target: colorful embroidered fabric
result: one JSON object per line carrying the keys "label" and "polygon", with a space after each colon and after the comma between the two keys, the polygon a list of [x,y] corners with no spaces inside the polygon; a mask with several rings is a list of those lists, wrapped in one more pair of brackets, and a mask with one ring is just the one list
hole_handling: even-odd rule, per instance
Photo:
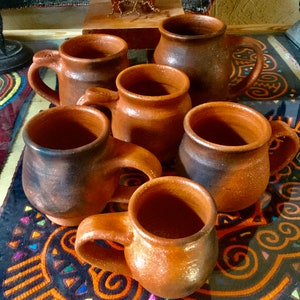
{"label": "colorful embroidered fabric", "polygon": [[19,71],[0,75],[0,171],[8,153],[11,143],[14,139],[14,138],[26,112],[31,99],[34,94],[27,80],[27,68],[26,68]]}

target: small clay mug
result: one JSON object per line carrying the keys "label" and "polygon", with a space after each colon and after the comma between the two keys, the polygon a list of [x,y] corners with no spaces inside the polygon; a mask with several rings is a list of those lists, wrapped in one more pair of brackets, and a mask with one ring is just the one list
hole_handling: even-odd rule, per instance
{"label": "small clay mug", "polygon": [[[116,89],[115,84],[115,80],[119,72],[129,66],[129,61],[127,57],[128,47],[126,42],[122,39],[116,36],[105,34],[86,34],[65,40],[60,46],[58,50],[52,50],[48,49],[38,51],[33,57],[33,62],[30,67],[28,73],[28,80],[33,90],[55,105],[64,105],[75,104],[84,93],[87,88],[91,86],[99,86],[112,89]],[[58,80],[58,92],[50,88],[43,80],[40,75],[40,69],[44,67],[50,68],[57,74]]]}
{"label": "small clay mug", "polygon": [[[155,49],[153,59],[155,63],[168,65],[180,69],[188,75],[191,83],[191,87],[189,91],[192,100],[193,106],[209,101],[224,100],[228,100],[239,95],[255,83],[263,68],[264,62],[264,58],[259,41],[251,37],[230,35],[226,34],[226,25],[220,20],[214,17],[195,14],[184,14],[167,18],[161,21],[159,25],[159,30],[161,35],[160,40]],[[230,85],[230,77],[232,69],[232,53],[239,48],[249,48],[253,50],[256,56],[251,72],[240,82],[234,85]]]}
{"label": "small clay mug", "polygon": [[103,113],[94,108],[74,105],[50,108],[36,115],[27,122],[23,132],[25,144],[22,179],[24,191],[29,200],[35,208],[47,215],[49,219],[58,224],[68,226],[76,226],[87,216],[101,212],[108,201],[128,201],[132,192],[132,188],[119,185],[120,173],[123,168],[133,168],[144,172],[150,180],[161,175],[161,165],[155,156],[142,147],[115,139],[110,134],[109,121]]}
{"label": "small clay mug", "polygon": [[160,161],[166,161],[170,160],[176,156],[180,142],[184,132],[183,127],[183,120],[185,115],[191,108],[191,100],[188,93],[189,85],[189,79],[183,72],[172,67],[154,64],[140,64],[128,68],[124,70],[118,75],[116,80],[117,92],[106,89],[94,87],[88,89],[85,94],[78,102],[78,104],[91,105],[99,105],[107,108],[111,111],[112,119],[111,125],[113,136],[119,139],[137,144],[147,149],[157,156]]}
{"label": "small clay mug", "polygon": [[[135,191],[129,202],[128,212],[120,212],[90,216],[81,222],[78,228],[75,243],[75,249],[79,257],[91,264],[102,269],[129,276],[135,279],[144,287],[155,295],[166,298],[178,298],[190,295],[203,285],[216,264],[218,252],[218,243],[215,229],[216,213],[215,203],[209,193],[201,186],[189,179],[175,176],[165,176],[146,182]],[[109,240],[125,246],[123,251],[117,250],[112,247],[108,248],[101,240]]]}
{"label": "small clay mug", "polygon": [[[179,148],[177,167],[178,174],[189,177],[202,185],[212,194],[219,212],[228,212],[241,210],[255,203],[265,191],[269,181],[269,176],[277,172],[289,163],[297,153],[299,146],[299,139],[295,131],[282,121],[268,121],[263,115],[251,108],[241,104],[221,101],[203,104],[194,108],[187,113],[184,122],[185,133]],[[270,148],[273,141],[283,137],[280,146],[271,153]]]}

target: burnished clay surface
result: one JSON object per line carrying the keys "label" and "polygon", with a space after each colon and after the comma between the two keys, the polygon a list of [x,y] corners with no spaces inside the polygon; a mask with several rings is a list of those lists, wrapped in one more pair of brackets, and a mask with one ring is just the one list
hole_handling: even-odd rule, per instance
{"label": "burnished clay surface", "polygon": [[161,176],[161,164],[154,155],[142,147],[115,139],[110,134],[109,122],[105,115],[94,108],[74,105],[51,108],[38,114],[28,121],[24,129],[23,135],[25,143],[25,148],[23,162],[22,181],[25,194],[34,207],[46,214],[48,218],[60,225],[75,226],[79,224],[81,220],[90,215],[101,212],[108,201],[128,201],[133,191],[132,188],[119,185],[120,172],[122,168],[134,168],[143,172],[151,179]]}
{"label": "burnished clay surface", "polygon": [[[255,83],[263,68],[264,62],[263,54],[258,41],[250,37],[242,36],[235,36],[226,34],[226,25],[220,20],[213,17],[196,14],[184,14],[167,18],[159,23],[159,30],[161,34],[160,41],[155,49],[153,59],[155,63],[164,64],[177,68],[183,71],[188,75],[191,82],[191,87],[189,91],[192,99],[193,106],[206,102],[211,101],[230,99],[239,95]],[[238,48],[249,48],[253,50],[256,55],[256,62],[250,74],[236,85],[229,86],[232,60],[232,52]]]}
{"label": "burnished clay surface", "polygon": [[[218,252],[218,243],[215,229],[216,213],[215,203],[209,193],[201,186],[187,178],[172,176],[164,176],[147,182],[137,189],[130,199],[128,212],[103,214],[91,216],[80,223],[75,240],[75,250],[80,257],[89,263],[102,269],[129,276],[135,279],[145,288],[156,295],[166,298],[176,298],[188,296],[202,286],[213,269],[216,263]],[[125,252],[109,248],[103,248],[96,240],[107,240],[122,244]]]}
{"label": "burnished clay surface", "polygon": [[[106,88],[115,89],[115,80],[119,72],[129,66],[129,61],[127,57],[128,47],[126,42],[122,39],[116,36],[105,34],[85,34],[71,38],[62,43],[58,50],[53,50],[47,49],[38,51],[33,57],[33,62],[30,67],[28,73],[28,79],[30,84],[34,91],[57,106],[64,105],[75,104],[84,93],[87,88],[91,86],[98,86]],[[50,68],[56,73],[58,78],[59,92],[52,89],[47,86],[42,79],[39,72],[42,67]]]}
{"label": "burnished clay surface", "polygon": [[90,105],[99,105],[110,109],[112,116],[112,121],[111,125],[113,136],[119,139],[137,144],[147,149],[159,158],[160,161],[168,161],[176,156],[180,142],[184,132],[183,127],[183,120],[186,113],[190,110],[192,106],[190,97],[188,93],[189,85],[189,80],[185,73],[171,67],[154,64],[142,64],[130,67],[124,70],[117,76],[116,83],[118,91],[117,92],[101,88],[89,88],[77,104]]}
{"label": "burnished clay surface", "polygon": [[[237,211],[247,207],[256,202],[265,190],[269,181],[269,176],[280,170],[294,158],[299,148],[299,139],[295,131],[282,121],[267,121],[263,115],[248,107],[240,104],[220,101],[207,103],[194,108],[186,115],[184,122],[185,134],[179,148],[177,167],[178,174],[188,177],[203,185],[212,195],[216,203],[217,210],[221,212]],[[273,153],[269,152],[270,145],[276,138],[283,138],[279,148],[275,149]]]}

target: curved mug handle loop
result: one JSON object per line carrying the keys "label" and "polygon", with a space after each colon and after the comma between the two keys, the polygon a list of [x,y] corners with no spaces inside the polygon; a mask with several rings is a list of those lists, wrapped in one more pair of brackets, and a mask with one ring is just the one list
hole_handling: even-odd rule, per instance
{"label": "curved mug handle loop", "polygon": [[115,106],[119,97],[119,92],[108,89],[99,87],[91,87],[86,90],[84,95],[78,100],[76,104],[78,105],[97,106],[102,106],[107,108],[111,111]]}
{"label": "curved mug handle loop", "polygon": [[264,56],[261,48],[259,42],[255,39],[250,37],[244,36],[234,36],[228,35],[228,36],[232,50],[232,52],[238,48],[249,48],[253,50],[256,54],[256,61],[254,66],[252,70],[242,81],[237,84],[230,87],[229,90],[229,98],[233,98],[238,96],[253,85],[257,80],[263,69],[264,63]]}
{"label": "curved mug handle loop", "polygon": [[41,50],[35,53],[33,57],[33,61],[29,68],[28,73],[28,80],[31,86],[36,92],[49,101],[58,107],[60,104],[59,96],[58,92],[49,87],[42,79],[39,72],[42,67],[51,68],[55,73],[59,73],[61,70],[60,55],[58,50]]}
{"label": "curved mug handle loop", "polygon": [[272,134],[270,144],[271,145],[274,140],[279,138],[283,138],[283,140],[278,148],[277,147],[271,155],[270,153],[270,175],[274,175],[275,173],[279,171],[283,168],[290,162],[291,162],[297,153],[299,149],[299,138],[296,132],[286,123],[277,119],[276,121],[269,121],[272,129]]}
{"label": "curved mug handle loop", "polygon": [[[111,161],[109,163],[113,169],[128,168],[136,169],[142,172],[148,176],[149,180],[156,178],[161,176],[162,172],[162,167],[158,159],[149,151],[141,147],[131,143],[122,141],[115,138],[111,137],[114,142],[114,151],[111,155],[116,157]],[[133,193],[139,186],[129,186],[119,185],[119,186],[113,195],[110,202],[128,202]]]}
{"label": "curved mug handle loop", "polygon": [[117,213],[101,214],[90,216],[83,220],[79,225],[77,231],[75,243],[75,250],[80,257],[87,262],[100,268],[109,271],[132,277],[132,274],[126,262],[123,250],[119,250],[112,248],[103,247],[95,242],[97,240],[107,240],[115,242],[124,246],[130,245],[133,240],[133,233],[128,216],[128,212],[119,212]]}

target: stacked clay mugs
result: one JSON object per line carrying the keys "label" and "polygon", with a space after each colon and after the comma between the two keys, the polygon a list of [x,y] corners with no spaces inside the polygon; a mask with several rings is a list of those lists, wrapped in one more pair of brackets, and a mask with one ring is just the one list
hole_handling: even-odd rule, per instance
{"label": "stacked clay mugs", "polygon": [[[24,129],[25,150],[23,164],[23,186],[29,201],[53,221],[59,224],[78,227],[75,245],[75,250],[82,259],[102,269],[130,276],[137,280],[149,291],[161,297],[172,298],[184,297],[199,289],[214,268],[217,259],[218,247],[214,225],[217,211],[233,211],[242,209],[257,201],[266,188],[270,174],[276,172],[292,160],[299,147],[299,140],[295,132],[281,121],[269,122],[259,113],[243,105],[225,101],[242,93],[256,81],[263,67],[263,56],[257,40],[251,38],[225,35],[226,25],[213,17],[197,15],[182,15],[165,19],[159,26],[161,38],[154,52],[153,63],[129,66],[126,42],[117,37],[103,34],[88,34],[65,41],[58,50],[44,50],[35,54],[28,76],[32,88],[56,106],[37,115],[30,120]],[[231,53],[239,47],[252,48],[256,54],[256,63],[251,73],[235,86],[230,85]],[[139,187],[130,188],[119,185],[120,172],[124,168],[135,168],[146,174],[149,180]],[[39,70],[43,67],[51,68],[57,74],[59,91],[52,90],[42,81]],[[128,213],[99,214],[108,201],[129,201]],[[98,239],[108,239],[124,245],[124,251],[105,249],[94,241]],[[175,159],[177,176],[162,176],[162,163]],[[271,142],[281,137],[286,137],[278,150],[269,156]],[[109,119],[102,111],[110,110]],[[157,270],[158,260],[161,267]]]}

